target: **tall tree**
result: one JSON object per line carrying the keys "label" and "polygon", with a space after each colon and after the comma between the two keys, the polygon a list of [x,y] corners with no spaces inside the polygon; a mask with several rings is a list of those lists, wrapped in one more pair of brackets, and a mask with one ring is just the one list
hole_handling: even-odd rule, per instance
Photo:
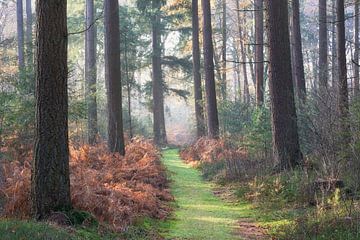
{"label": "tall tree", "polygon": [[338,76],[339,78],[338,83],[339,87],[338,92],[339,95],[338,100],[339,101],[338,105],[340,117],[341,124],[341,128],[343,136],[344,137],[342,142],[345,149],[344,150],[345,152],[350,142],[350,126],[348,121],[349,111],[348,88],[347,74],[346,51],[345,25],[345,19],[344,0],[336,0],[336,8],[337,17],[336,21],[337,29],[337,52]]}
{"label": "tall tree", "polygon": [[360,15],[359,7],[360,3],[359,0],[355,0],[354,7],[355,16],[354,21],[355,21],[354,26],[354,45],[355,43],[354,49],[354,53],[353,60],[355,63],[353,64],[354,72],[354,94],[355,96],[359,96],[359,90],[360,92],[359,85],[359,46],[360,48],[359,39],[359,27],[360,21],[359,23],[360,18],[359,13]]}
{"label": "tall tree", "polygon": [[167,144],[166,129],[165,125],[164,104],[164,86],[162,72],[161,56],[162,52],[161,39],[161,12],[162,0],[152,0],[152,8],[153,12],[152,19],[152,46],[153,50],[152,57],[152,73],[153,87],[152,85],[153,93],[153,122],[154,139],[156,144],[161,146]]}
{"label": "tall tree", "polygon": [[225,100],[226,100],[227,96],[227,5],[226,0],[222,0],[222,76],[221,81],[222,79],[221,87],[222,99]]}
{"label": "tall tree", "polygon": [[35,217],[40,220],[48,217],[54,211],[71,208],[70,193],[69,162],[68,135],[68,103],[67,80],[68,69],[67,64],[67,2],[63,0],[39,0],[36,2],[37,10],[37,23],[36,74],[36,127],[35,144],[32,177],[32,204]]}
{"label": "tall tree", "polygon": [[33,22],[32,9],[32,5],[31,0],[26,0],[26,49],[27,63],[28,71],[31,71],[33,67],[33,39],[32,28]]}
{"label": "tall tree", "polygon": [[96,95],[97,91],[96,88],[97,80],[96,57],[96,29],[95,16],[94,0],[86,0],[86,28],[87,30],[85,36],[85,70],[86,92],[87,113],[88,127],[88,143],[91,145],[95,144],[98,131],[97,128],[97,100]]}
{"label": "tall tree", "polygon": [[264,25],[263,21],[264,23],[263,4],[263,0],[255,0],[254,4],[255,8],[255,42],[256,40],[255,49],[255,60],[256,66],[255,64],[256,84],[256,102],[257,106],[261,106],[263,104],[264,100]]}
{"label": "tall tree", "polygon": [[332,42],[331,47],[331,51],[332,57],[331,55],[332,69],[332,87],[333,89],[337,89],[337,67],[337,54],[336,31],[336,0],[332,0],[332,13],[333,11],[332,18],[332,38],[331,36]]}
{"label": "tall tree", "polygon": [[119,19],[119,5],[118,0],[105,0],[104,3],[105,33],[105,71],[107,91],[108,111],[108,147],[111,152],[116,152],[125,155],[125,148],[123,128],[122,109],[122,88],[121,83],[120,60],[120,42]]}
{"label": "tall tree", "polygon": [[303,56],[302,47],[302,38],[300,24],[300,11],[299,0],[292,0],[292,23],[293,21],[292,31],[294,54],[294,64],[295,80],[298,98],[303,101],[305,101],[306,95],[306,86],[304,68]]}
{"label": "tall tree", "polygon": [[219,138],[219,125],[217,105],[216,90],[215,84],[214,69],[214,63],[213,61],[214,51],[212,39],[211,9],[210,0],[202,0],[203,18],[203,48],[204,54],[205,76],[205,82],[207,111],[208,129],[208,136],[211,138]]}
{"label": "tall tree", "polygon": [[328,39],[327,28],[327,0],[319,0],[319,81],[320,93],[324,93],[322,92],[327,88],[328,84],[328,42],[327,37]]}
{"label": "tall tree", "polygon": [[23,7],[23,0],[18,0],[16,1],[17,17],[17,27],[18,47],[18,63],[20,72],[24,70],[25,68],[24,49],[24,34]]}
{"label": "tall tree", "polygon": [[205,131],[204,112],[203,107],[202,90],[202,86],[200,68],[200,59],[199,28],[198,5],[198,0],[192,0],[192,37],[193,69],[194,84],[195,106],[196,124],[197,128],[197,137],[201,137],[205,135]]}
{"label": "tall tree", "polygon": [[269,48],[270,70],[270,77],[269,81],[271,101],[272,117],[272,127],[273,137],[274,157],[279,163],[280,169],[290,169],[302,163],[302,154],[300,150],[298,131],[296,110],[295,105],[291,66],[291,60],[288,15],[288,0],[265,0],[265,7],[268,13],[267,18]]}

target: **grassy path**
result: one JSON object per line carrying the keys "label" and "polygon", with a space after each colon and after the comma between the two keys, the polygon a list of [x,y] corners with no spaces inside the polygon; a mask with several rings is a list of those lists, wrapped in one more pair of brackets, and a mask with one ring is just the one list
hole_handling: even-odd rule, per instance
{"label": "grassy path", "polygon": [[171,189],[176,201],[176,207],[174,215],[174,219],[165,222],[161,228],[164,234],[167,239],[184,239],[199,240],[204,239],[208,240],[212,239],[216,240],[241,239],[233,233],[239,219],[251,217],[250,205],[246,204],[230,204],[224,202],[212,194],[213,185],[202,180],[199,171],[190,167],[181,161],[178,154],[178,150],[166,150],[163,154],[163,161],[170,172],[172,181]]}

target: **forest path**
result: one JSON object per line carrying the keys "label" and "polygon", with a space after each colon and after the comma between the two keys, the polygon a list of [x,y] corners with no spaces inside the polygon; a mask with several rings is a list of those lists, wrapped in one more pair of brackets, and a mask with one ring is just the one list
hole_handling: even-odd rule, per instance
{"label": "forest path", "polygon": [[[171,191],[175,198],[175,202],[176,206],[173,218],[162,224],[161,228],[163,236],[167,239],[212,240],[249,239],[262,239],[249,237],[245,231],[254,231],[253,225],[249,221],[251,218],[251,205],[246,203],[226,203],[214,194],[215,185],[209,182],[203,181],[199,171],[184,163],[179,156],[177,149],[163,151],[163,162],[170,173],[172,182],[171,185]],[[246,226],[248,222],[249,227]]]}

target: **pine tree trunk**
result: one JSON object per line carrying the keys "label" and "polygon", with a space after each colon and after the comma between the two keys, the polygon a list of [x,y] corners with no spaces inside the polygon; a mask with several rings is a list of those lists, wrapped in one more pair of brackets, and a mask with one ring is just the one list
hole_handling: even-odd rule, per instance
{"label": "pine tree trunk", "polygon": [[32,27],[33,23],[32,10],[31,0],[26,0],[26,46],[27,64],[28,70],[29,72],[32,70],[34,62],[33,57],[33,44]]}
{"label": "pine tree trunk", "polygon": [[337,88],[337,79],[338,81],[337,72],[337,53],[336,32],[336,0],[332,0],[332,10],[333,14],[332,19],[332,45],[332,55],[331,59],[332,63],[332,87],[335,91]]}
{"label": "pine tree trunk", "polygon": [[324,94],[324,91],[326,91],[328,84],[328,52],[327,54],[328,48],[328,42],[327,37],[328,39],[327,30],[327,0],[319,0],[319,83],[320,93]]}
{"label": "pine tree trunk", "polygon": [[21,0],[16,0],[17,14],[17,27],[18,47],[18,62],[20,74],[22,74],[25,68],[24,49],[24,37],[23,10],[23,1]]}
{"label": "pine tree trunk", "polygon": [[359,4],[360,4],[358,0],[355,0],[354,6],[355,10],[355,15],[354,22],[355,20],[354,27],[354,41],[355,47],[354,45],[355,50],[354,51],[354,55],[353,59],[355,63],[353,64],[354,72],[354,96],[359,96],[359,50],[360,45],[359,44],[359,21],[360,17],[359,15],[360,13],[359,8]]}
{"label": "pine tree trunk", "polygon": [[208,130],[208,136],[211,138],[219,138],[219,126],[217,105],[216,90],[215,86],[214,67],[213,56],[214,58],[214,51],[212,39],[211,9],[210,2],[209,0],[202,0],[203,18],[203,45],[204,53],[205,83],[207,106]]}
{"label": "pine tree trunk", "polygon": [[197,137],[199,138],[205,135],[205,128],[204,111],[203,107],[202,86],[200,68],[200,56],[199,33],[199,28],[198,5],[198,0],[192,0],[192,39],[193,47],[192,51],[193,55],[193,68],[194,84],[195,106],[196,123],[197,129]]}
{"label": "pine tree trunk", "polygon": [[36,130],[34,156],[32,176],[32,203],[34,216],[39,220],[47,218],[54,211],[65,210],[71,208],[70,193],[69,164],[68,133],[68,103],[67,80],[68,69],[67,64],[67,16],[66,12],[67,6],[66,1],[62,0],[37,0],[37,22],[36,79]]}
{"label": "pine tree trunk", "polygon": [[165,126],[164,105],[164,90],[162,73],[161,58],[162,51],[161,46],[161,33],[160,29],[161,21],[160,16],[161,0],[154,0],[152,4],[153,11],[155,11],[152,22],[152,40],[153,54],[152,58],[153,90],[153,102],[154,132],[154,140],[157,145],[162,146],[167,144],[166,130]]}
{"label": "pine tree trunk", "polygon": [[270,70],[270,78],[269,83],[271,100],[272,118],[273,145],[274,149],[274,156],[279,164],[280,169],[290,169],[302,163],[302,154],[300,150],[298,133],[297,118],[295,106],[293,83],[292,79],[290,46],[288,14],[288,1],[280,0],[265,0],[265,6],[268,12],[267,20],[269,48]]}
{"label": "pine tree trunk", "polygon": [[118,0],[105,0],[104,3],[105,33],[105,72],[107,87],[108,113],[108,145],[109,151],[119,153],[123,156],[125,153],[125,148],[123,128],[122,109],[122,88],[121,83],[120,60],[120,43],[119,20],[119,7]]}
{"label": "pine tree trunk", "polygon": [[338,96],[339,101],[338,105],[340,117],[341,127],[343,138],[342,145],[343,143],[344,149],[343,147],[344,152],[342,153],[346,154],[348,147],[350,143],[350,127],[348,118],[349,116],[348,83],[347,78],[346,48],[345,27],[345,19],[344,0],[337,0],[336,8],[337,16],[336,22],[337,24],[337,58],[339,82],[339,87],[338,91],[339,97]]}
{"label": "pine tree trunk", "polygon": [[306,98],[306,86],[304,68],[304,64],[302,48],[302,40],[300,24],[300,11],[299,0],[292,0],[292,12],[293,10],[292,17],[293,25],[292,30],[294,53],[295,80],[298,98],[304,102]]}
{"label": "pine tree trunk", "polygon": [[255,5],[255,39],[256,43],[255,48],[255,62],[256,88],[256,102],[257,106],[259,106],[263,105],[264,101],[264,44],[264,25],[263,20],[264,22],[263,5],[263,0],[255,0],[254,7]]}
{"label": "pine tree trunk", "polygon": [[95,145],[98,132],[97,123],[97,107],[96,88],[97,80],[96,57],[96,29],[95,16],[94,0],[86,0],[86,30],[87,28],[85,39],[85,70],[86,92],[87,113],[88,127],[88,143],[91,145]]}

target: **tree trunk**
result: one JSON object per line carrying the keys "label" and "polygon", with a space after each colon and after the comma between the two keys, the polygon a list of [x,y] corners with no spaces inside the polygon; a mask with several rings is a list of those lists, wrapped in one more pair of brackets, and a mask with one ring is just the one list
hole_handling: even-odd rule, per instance
{"label": "tree trunk", "polygon": [[28,71],[30,72],[33,68],[33,63],[34,65],[33,58],[33,51],[32,26],[33,22],[32,11],[31,0],[26,0],[26,47],[27,63]]}
{"label": "tree trunk", "polygon": [[300,150],[298,132],[297,120],[294,95],[291,66],[291,59],[289,33],[288,10],[288,1],[280,0],[265,0],[265,6],[268,12],[267,20],[268,32],[270,68],[270,89],[272,116],[273,145],[274,149],[274,157],[279,163],[280,169],[290,169],[298,165],[302,164],[302,154]]}
{"label": "tree trunk", "polygon": [[127,98],[128,108],[129,126],[129,136],[131,140],[133,137],[132,117],[131,110],[131,80],[130,80],[128,55],[127,42],[127,35],[125,32],[125,36],[124,45],[125,45],[124,54],[126,79],[127,89]]}
{"label": "tree trunk", "polygon": [[332,20],[332,55],[331,59],[332,63],[332,87],[335,91],[337,88],[337,79],[338,81],[337,72],[337,55],[336,30],[336,0],[333,0],[332,3],[332,9],[333,13]]}
{"label": "tree trunk", "polygon": [[154,130],[154,140],[157,145],[162,146],[167,144],[166,130],[165,126],[164,105],[164,87],[162,74],[161,57],[162,52],[161,45],[161,31],[160,27],[161,23],[160,15],[161,1],[159,0],[154,0],[152,3],[154,13],[152,23],[152,45],[153,49],[152,62],[153,86],[153,106]]}
{"label": "tree trunk", "polygon": [[304,64],[302,48],[302,40],[300,24],[300,11],[299,0],[292,0],[292,21],[293,23],[292,32],[294,52],[295,81],[296,85],[297,93],[299,99],[304,102],[306,98],[306,86],[304,68]]}
{"label": "tree trunk", "polygon": [[221,81],[222,79],[221,87],[222,99],[225,100],[227,99],[227,7],[226,0],[222,0],[222,11],[223,9],[222,18],[222,76]]}
{"label": "tree trunk", "polygon": [[320,93],[323,94],[325,90],[326,91],[328,84],[328,42],[327,37],[328,39],[327,30],[327,0],[319,0],[319,83]]}
{"label": "tree trunk", "polygon": [[263,0],[255,0],[254,7],[255,5],[255,39],[256,43],[255,48],[255,61],[256,87],[256,102],[257,106],[262,106],[264,102],[264,25],[263,21],[264,16],[263,11]]}
{"label": "tree trunk", "polygon": [[[242,63],[244,82],[244,95],[243,93],[244,100],[243,98],[244,103],[249,104],[250,102],[250,97],[249,86],[248,75],[247,66],[246,61],[247,63],[246,50],[244,44],[244,35],[245,37],[244,28],[243,28],[239,25],[240,44],[240,48],[242,59]],[[243,26],[246,26],[246,19],[244,15],[243,22]]]}
{"label": "tree trunk", "polygon": [[16,1],[17,11],[17,26],[18,46],[18,62],[20,74],[22,74],[22,73],[25,68],[24,49],[24,35],[23,16],[23,4],[22,0],[18,0]]}
{"label": "tree trunk", "polygon": [[342,143],[344,147],[344,154],[346,154],[348,148],[348,144],[350,144],[350,126],[348,121],[349,113],[348,87],[347,75],[346,54],[346,49],[345,26],[345,19],[344,0],[337,0],[336,10],[337,14],[337,21],[336,19],[337,27],[337,58],[339,82],[339,91],[338,89],[339,98],[338,96],[339,101],[338,105],[340,117],[341,127],[343,138]]}
{"label": "tree trunk", "polygon": [[120,43],[119,20],[119,7],[118,0],[105,0],[104,3],[105,33],[105,72],[107,87],[108,113],[108,145],[109,151],[119,153],[123,156],[125,153],[125,148],[123,128],[122,109],[122,89],[121,84],[120,61]]}
{"label": "tree trunk", "polygon": [[217,105],[216,90],[215,86],[214,67],[213,56],[214,58],[214,51],[212,39],[211,9],[210,2],[209,0],[202,0],[203,18],[203,48],[204,54],[205,76],[205,83],[207,106],[208,128],[208,134],[210,138],[219,138],[219,126]]}
{"label": "tree trunk", "polygon": [[96,57],[96,28],[95,17],[94,0],[86,0],[86,30],[87,28],[85,39],[85,70],[86,92],[87,113],[88,123],[88,143],[91,145],[95,145],[98,132],[97,123],[97,107],[96,88],[97,80]]}
{"label": "tree trunk", "polygon": [[193,68],[194,84],[195,106],[196,123],[197,129],[197,137],[199,138],[205,135],[205,127],[204,114],[202,94],[202,86],[200,68],[200,56],[199,33],[199,28],[198,5],[198,0],[192,0],[192,41],[193,47],[192,51],[193,55]]}
{"label": "tree trunk", "polygon": [[355,11],[355,15],[354,22],[355,20],[354,29],[354,39],[355,47],[354,45],[355,50],[354,51],[354,55],[353,59],[355,63],[353,64],[354,72],[354,95],[356,98],[359,94],[359,48],[360,47],[359,42],[359,21],[360,17],[359,15],[360,13],[359,8],[359,4],[360,4],[358,0],[356,0],[354,4]]}
{"label": "tree trunk", "polygon": [[69,164],[68,133],[68,103],[67,80],[68,69],[67,64],[67,13],[66,15],[67,3],[63,0],[37,0],[37,19],[36,82],[36,127],[35,144],[32,177],[32,203],[34,216],[39,220],[45,219],[54,211],[59,211],[71,208],[70,191]]}

